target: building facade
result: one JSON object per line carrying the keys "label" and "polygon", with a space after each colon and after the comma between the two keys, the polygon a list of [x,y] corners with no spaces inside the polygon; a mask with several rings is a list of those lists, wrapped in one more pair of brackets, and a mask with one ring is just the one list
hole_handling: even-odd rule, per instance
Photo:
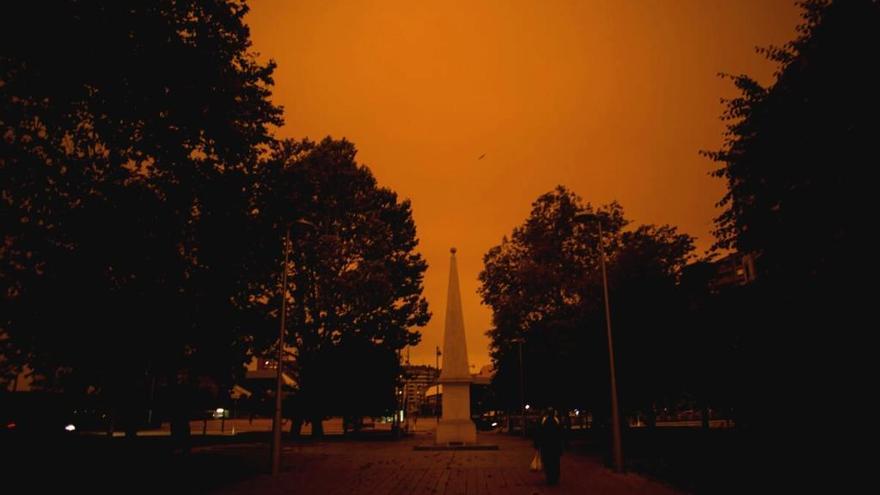
{"label": "building facade", "polygon": [[715,290],[733,286],[746,285],[752,282],[756,279],[755,259],[754,254],[734,252],[714,262],[714,276],[710,283],[710,287]]}
{"label": "building facade", "polygon": [[408,417],[414,414],[421,414],[426,404],[426,392],[429,387],[436,385],[439,374],[437,369],[431,366],[421,365],[405,365],[403,375],[404,375],[403,384],[404,409]]}

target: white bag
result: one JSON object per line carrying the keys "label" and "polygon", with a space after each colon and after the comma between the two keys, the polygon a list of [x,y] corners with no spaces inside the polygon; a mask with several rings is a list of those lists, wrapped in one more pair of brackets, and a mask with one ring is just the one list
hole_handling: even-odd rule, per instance
{"label": "white bag", "polygon": [[543,467],[541,461],[540,453],[537,449],[529,467],[531,471],[541,471]]}

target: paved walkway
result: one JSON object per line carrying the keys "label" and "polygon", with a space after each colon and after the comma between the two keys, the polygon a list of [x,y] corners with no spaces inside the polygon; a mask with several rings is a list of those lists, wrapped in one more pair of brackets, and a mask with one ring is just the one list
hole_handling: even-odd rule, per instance
{"label": "paved walkway", "polygon": [[[543,474],[530,472],[528,467],[534,452],[530,441],[495,433],[480,434],[479,442],[499,445],[498,451],[416,451],[412,447],[431,443],[433,436],[430,432],[421,432],[402,441],[335,441],[289,444],[284,447],[282,475],[275,479],[264,475],[217,492],[226,495],[253,494],[265,495],[284,494],[363,494],[490,495],[575,494],[651,494],[664,495],[681,493],[669,487],[635,474],[618,475],[603,467],[597,458],[567,453],[562,458],[560,485],[553,487],[545,486]],[[257,447],[239,446],[224,449],[252,449]]]}

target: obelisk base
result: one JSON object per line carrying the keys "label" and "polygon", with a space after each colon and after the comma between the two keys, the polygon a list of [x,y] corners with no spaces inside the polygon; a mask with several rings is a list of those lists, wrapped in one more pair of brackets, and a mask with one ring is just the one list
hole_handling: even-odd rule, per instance
{"label": "obelisk base", "polygon": [[464,445],[476,443],[476,427],[472,420],[464,419],[447,420],[441,419],[436,431],[436,443],[442,445]]}
{"label": "obelisk base", "polygon": [[436,445],[463,445],[476,443],[476,427],[471,419],[470,400],[470,377],[452,378],[445,378],[441,376],[443,413],[436,432]]}

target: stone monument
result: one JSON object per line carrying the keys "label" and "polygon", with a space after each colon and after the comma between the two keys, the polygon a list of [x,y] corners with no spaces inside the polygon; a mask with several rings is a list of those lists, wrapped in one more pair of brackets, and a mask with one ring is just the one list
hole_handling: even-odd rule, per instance
{"label": "stone monument", "polygon": [[439,381],[442,386],[442,415],[436,431],[436,445],[464,445],[476,443],[476,428],[470,413],[470,385],[472,380],[469,373],[468,358],[455,253],[457,249],[451,248],[450,270],[444,333],[443,363]]}

